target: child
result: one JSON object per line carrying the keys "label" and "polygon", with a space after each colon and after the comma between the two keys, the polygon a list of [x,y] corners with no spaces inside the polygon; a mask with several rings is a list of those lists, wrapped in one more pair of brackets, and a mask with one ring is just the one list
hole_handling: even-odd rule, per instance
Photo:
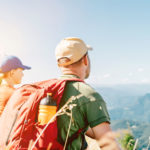
{"label": "child", "polygon": [[21,61],[18,57],[10,55],[7,55],[3,57],[0,64],[0,117],[8,101],[14,90],[15,90],[14,85],[19,84],[20,84],[23,76],[23,70],[27,69],[31,69],[31,67],[23,65]]}

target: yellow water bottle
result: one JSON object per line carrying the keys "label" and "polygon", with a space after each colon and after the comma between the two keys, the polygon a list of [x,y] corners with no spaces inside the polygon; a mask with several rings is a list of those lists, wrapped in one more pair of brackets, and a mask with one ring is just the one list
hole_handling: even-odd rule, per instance
{"label": "yellow water bottle", "polygon": [[38,122],[42,125],[47,124],[52,117],[56,114],[57,107],[56,100],[55,102],[52,98],[52,93],[47,93],[47,97],[43,98],[40,102],[38,113]]}

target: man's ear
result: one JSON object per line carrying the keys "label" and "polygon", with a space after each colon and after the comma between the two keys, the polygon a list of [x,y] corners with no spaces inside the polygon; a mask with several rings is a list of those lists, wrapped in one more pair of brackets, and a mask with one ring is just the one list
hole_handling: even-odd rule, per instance
{"label": "man's ear", "polygon": [[86,54],[83,58],[84,64],[87,66],[89,62],[88,61],[88,56]]}

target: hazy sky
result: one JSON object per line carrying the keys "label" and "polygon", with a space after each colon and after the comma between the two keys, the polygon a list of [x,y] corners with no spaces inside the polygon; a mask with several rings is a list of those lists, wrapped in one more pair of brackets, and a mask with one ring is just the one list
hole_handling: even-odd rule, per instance
{"label": "hazy sky", "polygon": [[24,71],[23,83],[33,82],[50,78],[59,77],[60,73],[55,60],[54,50],[58,42],[65,37],[72,36],[76,36],[81,38],[88,44],[92,46],[94,50],[90,54],[92,69],[91,75],[87,82],[94,84],[105,84],[150,83],[150,0],[69,0],[0,0],[0,49],[1,53],[16,55],[21,58],[24,64],[32,66],[32,70],[28,71]]}

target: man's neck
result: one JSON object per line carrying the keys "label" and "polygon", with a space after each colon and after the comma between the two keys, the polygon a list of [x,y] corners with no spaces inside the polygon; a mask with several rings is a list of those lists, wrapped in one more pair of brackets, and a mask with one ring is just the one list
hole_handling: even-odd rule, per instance
{"label": "man's neck", "polygon": [[70,70],[66,68],[62,68],[62,70],[61,68],[62,74],[66,75],[67,74],[74,75],[78,77],[82,80],[84,80],[84,76],[83,75],[80,71],[76,71]]}
{"label": "man's neck", "polygon": [[63,71],[62,73],[65,75],[74,75],[80,78],[80,77],[77,73],[70,71]]}

